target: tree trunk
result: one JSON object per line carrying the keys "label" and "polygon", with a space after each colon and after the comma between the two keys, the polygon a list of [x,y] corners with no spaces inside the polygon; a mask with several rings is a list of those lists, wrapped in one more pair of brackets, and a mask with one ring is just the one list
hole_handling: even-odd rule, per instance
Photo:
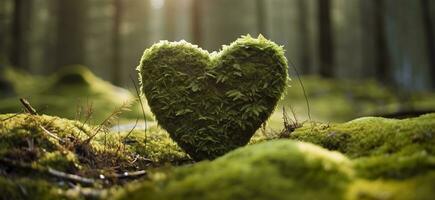
{"label": "tree trunk", "polygon": [[376,69],[377,79],[385,83],[391,83],[392,79],[391,75],[390,64],[387,42],[385,26],[385,4],[384,0],[373,0],[374,4],[375,29],[376,57],[377,55],[376,62]]}
{"label": "tree trunk", "polygon": [[309,39],[309,35],[308,22],[307,18],[308,12],[307,4],[306,0],[298,0],[299,20],[299,26],[300,38],[299,43],[300,43],[299,47],[301,48],[300,53],[300,67],[302,74],[306,74],[310,73],[310,62],[309,55],[310,55],[308,42],[310,42]]}
{"label": "tree trunk", "polygon": [[12,41],[10,57],[10,61],[12,66],[17,67],[23,69],[29,69],[29,47],[28,49],[30,34],[30,30],[32,6],[33,2],[32,0],[14,0],[14,4],[12,28]]}
{"label": "tree trunk", "polygon": [[164,18],[165,22],[164,23],[164,31],[165,39],[171,41],[177,40],[176,39],[176,35],[177,29],[176,25],[177,21],[176,15],[177,13],[175,12],[177,4],[178,2],[179,4],[179,0],[165,0],[165,4],[164,8],[165,10],[164,15],[165,13]]}
{"label": "tree trunk", "polygon": [[333,65],[334,63],[334,57],[332,35],[331,10],[331,0],[318,0],[318,12],[319,34],[319,51],[320,67],[319,72],[322,76],[327,77],[333,77],[334,73]]}
{"label": "tree trunk", "polygon": [[264,0],[256,0],[257,18],[258,33],[261,34],[265,35],[266,31],[265,22],[266,15],[265,17],[265,9]]}
{"label": "tree trunk", "polygon": [[80,64],[85,64],[86,51],[85,48],[85,43],[87,24],[87,11],[88,9],[87,0],[58,0],[57,3],[57,14],[58,18],[57,29],[57,67],[62,67],[67,65]]}
{"label": "tree trunk", "polygon": [[431,15],[430,3],[429,0],[421,0],[423,18],[424,30],[425,31],[427,48],[428,53],[431,77],[432,77],[431,84],[432,89],[435,89],[435,48],[434,27],[432,26]]}
{"label": "tree trunk", "polygon": [[201,18],[202,18],[201,11],[201,1],[203,0],[193,0],[192,3],[192,26],[193,42],[198,45],[200,46],[202,45],[202,41]]}
{"label": "tree trunk", "polygon": [[114,11],[113,18],[112,42],[112,73],[111,77],[114,84],[119,85],[122,83],[122,72],[121,47],[121,27],[122,23],[123,7],[123,0],[113,0],[113,7]]}

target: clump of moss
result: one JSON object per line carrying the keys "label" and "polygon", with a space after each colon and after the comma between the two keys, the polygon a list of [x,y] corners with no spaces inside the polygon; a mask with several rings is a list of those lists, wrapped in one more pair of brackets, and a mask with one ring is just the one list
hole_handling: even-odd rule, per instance
{"label": "clump of moss", "polygon": [[243,147],[213,161],[204,161],[191,166],[187,166],[176,169],[171,173],[157,176],[155,183],[146,182],[129,190],[123,191],[119,199],[128,199],[132,200],[145,198],[150,199],[275,199],[339,199],[343,198],[346,187],[353,177],[353,173],[350,161],[339,153],[331,152],[311,144],[295,142],[288,140],[277,140]]}
{"label": "clump of moss", "polygon": [[149,127],[146,132],[140,131],[125,132],[121,134],[122,139],[128,151],[136,153],[151,160],[155,164],[162,165],[160,164],[169,163],[175,165],[182,164],[187,162],[191,162],[191,158],[170,138],[168,133],[157,126]]}
{"label": "clump of moss", "polygon": [[211,54],[187,42],[173,42],[163,41],[154,45],[145,51],[138,67],[142,92],[145,94],[152,111],[155,115],[159,124],[170,133],[171,137],[195,160],[213,159],[233,149],[246,144],[254,133],[271,114],[287,83],[287,62],[281,47],[263,37],[253,38],[249,36],[243,36],[228,46],[224,46],[221,52]]}
{"label": "clump of moss", "polygon": [[[24,114],[6,114],[0,116],[0,168],[2,181],[8,183],[8,195],[14,193],[21,198],[19,187],[21,183],[13,182],[18,178],[25,178],[31,190],[29,193],[43,191],[48,193],[34,198],[46,197],[44,195],[48,195],[52,188],[58,188],[64,191],[68,185],[62,184],[62,178],[53,174],[53,169],[62,173],[77,175],[92,179],[91,186],[96,188],[106,185],[116,184],[116,180],[117,174],[121,174],[127,171],[134,171],[145,168],[147,163],[142,162],[136,152],[126,151],[130,149],[124,145],[121,140],[104,141],[105,135],[108,133],[104,131],[98,132],[99,127],[91,127],[81,122],[43,115],[43,116]],[[102,175],[108,178],[104,181],[99,179]],[[38,186],[41,181],[41,188],[33,188]],[[66,179],[67,182],[71,180]],[[78,184],[83,183],[79,181]]]}
{"label": "clump of moss", "polygon": [[49,183],[45,181],[41,180],[34,180],[27,178],[21,178],[14,180],[6,179],[0,176],[0,200],[15,200],[38,199],[50,200],[67,199],[82,199],[78,196],[72,197],[64,194],[60,188],[56,187]]}
{"label": "clump of moss", "polygon": [[435,192],[433,189],[435,185],[435,172],[430,172],[430,173],[419,176],[401,181],[389,180],[382,180],[382,179],[373,181],[361,180],[356,181],[350,186],[346,195],[346,199],[353,200],[407,200],[414,199],[416,200],[431,199],[435,196]]}
{"label": "clump of moss", "polygon": [[[138,116],[139,110],[139,106],[135,101],[134,96],[127,90],[115,86],[95,76],[90,70],[83,66],[76,65],[74,66],[67,66],[56,73],[48,77],[41,77],[9,69],[5,70],[4,79],[13,86],[16,95],[23,97],[27,97],[35,109],[49,115],[59,116],[66,118],[86,121],[91,124],[97,124],[103,121],[116,109],[126,104],[131,104],[128,108],[135,112],[125,112],[120,115],[120,119],[134,119]],[[9,97],[0,101],[0,113],[14,113],[21,111],[21,105],[16,97]],[[147,119],[152,119],[146,107]]]}
{"label": "clump of moss", "polygon": [[375,178],[382,177],[387,178],[402,179],[425,173],[435,168],[435,114],[428,114],[419,117],[401,120],[372,117],[366,117],[357,119],[346,123],[338,124],[321,124],[317,123],[311,124],[307,123],[301,128],[290,134],[289,138],[301,141],[310,142],[321,146],[330,150],[337,150],[352,158],[356,168],[361,176],[369,178]]}

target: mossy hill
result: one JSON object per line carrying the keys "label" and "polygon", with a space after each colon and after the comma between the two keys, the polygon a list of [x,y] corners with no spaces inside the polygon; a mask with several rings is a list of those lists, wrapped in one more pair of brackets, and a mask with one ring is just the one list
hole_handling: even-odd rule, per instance
{"label": "mossy hill", "polygon": [[[113,111],[122,107],[128,108],[132,112],[124,112],[120,117],[121,121],[135,119],[140,116],[139,107],[134,95],[129,91],[113,85],[95,76],[90,70],[83,66],[76,65],[74,66],[66,66],[56,73],[49,76],[44,76],[32,75],[9,68],[1,72],[4,87],[12,88],[12,94],[3,96],[0,95],[0,113],[14,113],[22,111],[22,106],[18,100],[19,97],[23,97],[28,98],[34,108],[41,113],[79,120],[86,120],[87,123],[96,124],[100,123],[109,116]],[[147,118],[151,120],[151,116],[147,109]]]}

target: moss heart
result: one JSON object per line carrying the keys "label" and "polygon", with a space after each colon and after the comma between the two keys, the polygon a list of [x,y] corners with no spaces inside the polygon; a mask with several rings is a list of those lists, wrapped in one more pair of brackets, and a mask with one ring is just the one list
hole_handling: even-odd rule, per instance
{"label": "moss heart", "polygon": [[263,37],[253,38],[248,35],[240,38],[228,46],[223,46],[223,50],[218,53],[209,53],[196,46],[184,41],[178,42],[161,41],[145,51],[138,67],[142,93],[146,96],[148,103],[160,126],[167,130],[172,138],[195,160],[213,159],[247,143],[255,132],[267,119],[273,111],[282,94],[287,82],[287,63],[283,48]]}

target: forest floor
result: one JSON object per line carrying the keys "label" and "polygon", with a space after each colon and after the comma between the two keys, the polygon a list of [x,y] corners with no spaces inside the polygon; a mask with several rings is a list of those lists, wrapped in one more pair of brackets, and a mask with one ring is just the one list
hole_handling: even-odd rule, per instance
{"label": "forest floor", "polygon": [[[0,199],[141,199],[145,197],[149,199],[316,199],[422,199],[430,199],[435,193],[435,114],[417,115],[435,110],[435,94],[416,94],[401,95],[372,81],[345,81],[329,80],[311,76],[302,79],[309,96],[312,119],[308,120],[304,96],[298,84],[294,82],[265,126],[254,135],[249,144],[212,161],[195,162],[174,143],[166,131],[157,126],[149,109],[145,108],[145,116],[138,119],[142,112],[135,93],[112,85],[100,79],[83,67],[76,67],[69,71],[60,72],[49,79],[9,70],[4,73],[6,81],[0,88],[10,88],[8,94],[0,97],[0,113]],[[406,119],[392,119],[362,116],[393,116]],[[18,96],[27,98],[30,102],[27,106],[18,100]],[[292,117],[283,115],[283,109]],[[293,108],[295,115],[290,114]]]}

